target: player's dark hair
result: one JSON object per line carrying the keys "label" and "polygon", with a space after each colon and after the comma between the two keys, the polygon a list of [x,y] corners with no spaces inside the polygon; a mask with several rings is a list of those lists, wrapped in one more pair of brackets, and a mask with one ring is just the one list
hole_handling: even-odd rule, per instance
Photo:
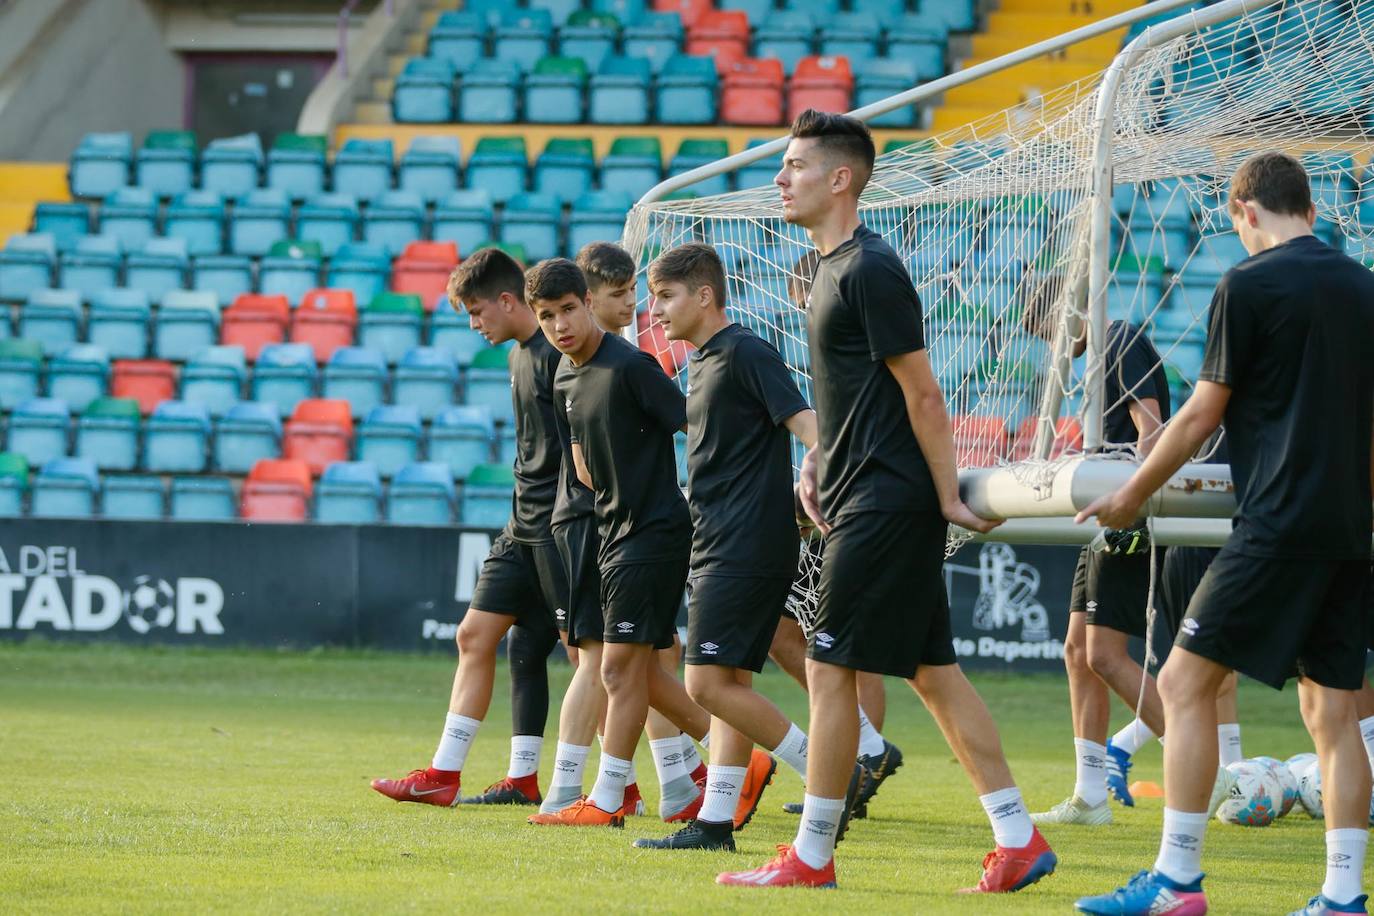
{"label": "player's dark hair", "polygon": [[551,258],[538,263],[525,274],[525,298],[532,305],[538,301],[550,301],[557,300],[572,294],[582,301],[586,298],[588,290],[587,281],[582,271],[575,262],[566,258]]}
{"label": "player's dark hair", "polygon": [[606,286],[622,287],[632,280],[636,272],[636,264],[632,256],[623,247],[610,242],[597,241],[586,244],[577,254],[576,263],[583,273],[589,288],[594,291]]}
{"label": "player's dark hair", "polygon": [[840,162],[850,166],[853,175],[852,184],[856,196],[862,192],[872,173],[876,156],[876,151],[871,132],[864,122],[845,115],[806,109],[794,120],[790,133],[791,138],[804,139],[814,138],[830,163]]}
{"label": "player's dark hair", "polygon": [[1307,171],[1296,158],[1278,151],[1269,151],[1254,155],[1245,161],[1236,172],[1231,182],[1230,195],[1231,200],[1257,203],[1269,211],[1278,215],[1307,216],[1312,206],[1311,184]]}
{"label": "player's dark hair", "polygon": [[447,291],[451,303],[456,305],[462,301],[496,299],[502,292],[509,292],[519,300],[524,301],[524,268],[517,260],[503,250],[494,247],[481,249],[466,258],[453,272],[448,280]]}
{"label": "player's dark hair", "polygon": [[717,308],[724,308],[726,304],[726,282],[723,264],[712,246],[700,243],[688,243],[669,250],[660,255],[649,267],[649,280],[651,289],[662,283],[675,282],[683,283],[690,292],[709,286],[713,291]]}
{"label": "player's dark hair", "polygon": [[788,285],[789,295],[797,309],[806,309],[815,274],[820,262],[820,252],[812,248],[795,263],[792,273],[788,277]]}

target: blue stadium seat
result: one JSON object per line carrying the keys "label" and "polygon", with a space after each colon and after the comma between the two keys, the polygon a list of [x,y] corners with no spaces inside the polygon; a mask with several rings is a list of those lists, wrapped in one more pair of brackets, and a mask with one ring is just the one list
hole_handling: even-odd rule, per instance
{"label": "blue stadium seat", "polygon": [[460,517],[461,522],[466,525],[497,529],[503,528],[509,518],[511,510],[511,498],[514,485],[513,471],[508,465],[484,464],[474,468],[467,478],[463,488]]}
{"label": "blue stadium seat", "polygon": [[366,347],[341,347],[336,349],[324,367],[321,394],[323,398],[347,400],[350,404],[353,418],[360,418],[386,401],[387,368],[385,358],[379,350]]}
{"label": "blue stadium seat", "polygon": [[104,518],[130,520],[155,520],[164,517],[165,494],[161,477],[142,475],[105,477],[103,485],[101,513]]}
{"label": "blue stadium seat", "polygon": [[49,287],[53,281],[54,268],[57,262],[57,251],[54,237],[47,233],[32,233],[11,236],[0,253],[0,301],[15,302],[24,301],[32,290]]}
{"label": "blue stadium seat", "polygon": [[[771,186],[774,178],[781,169],[782,161],[782,153],[780,152],[772,156],[742,167],[737,171],[737,181],[739,189],[744,189]],[[748,142],[747,147],[752,148],[765,144],[770,141],[756,137]]]}
{"label": "blue stadium seat", "polygon": [[197,152],[194,133],[187,131],[151,131],[135,157],[135,184],[151,191],[160,198],[170,198],[190,190],[194,182]]}
{"label": "blue stadium seat", "polygon": [[163,401],[155,409],[145,426],[145,449],[143,466],[150,471],[165,473],[172,472],[199,472],[207,469],[209,440],[211,428],[210,414],[203,404],[180,401]]}
{"label": "blue stadium seat", "polygon": [[463,75],[458,92],[457,119],[460,123],[514,123],[517,118],[521,72],[519,64],[509,60],[483,58],[477,60]]}
{"label": "blue stadium seat", "polygon": [[421,345],[421,331],[423,320],[423,306],[418,295],[382,293],[372,299],[360,314],[357,339],[358,346],[373,347],[380,351],[390,366],[396,364],[408,350]]}
{"label": "blue stadium seat", "polygon": [[417,194],[427,203],[434,203],[446,198],[459,188],[460,144],[457,137],[440,136],[436,137],[417,137],[412,140],[402,157],[397,172],[397,188]]}
{"label": "blue stadium seat", "polygon": [[227,198],[236,198],[249,192],[259,186],[264,157],[260,139],[255,132],[234,137],[213,140],[202,150],[201,163],[201,187],[206,190],[215,191]]}
{"label": "blue stadium seat", "polygon": [[299,401],[313,396],[318,375],[313,348],[308,344],[285,343],[267,345],[261,350],[252,375],[252,400],[276,404],[280,415],[289,416]]}
{"label": "blue stadium seat", "polygon": [[906,60],[916,67],[919,81],[924,82],[943,76],[947,69],[945,61],[947,38],[947,31],[932,29],[928,22],[918,17],[905,17],[888,26],[886,57],[890,59]]}
{"label": "blue stadium seat", "polygon": [[52,356],[75,343],[79,339],[82,315],[80,294],[74,289],[40,289],[32,292],[20,313],[18,329],[20,338],[39,341],[42,345],[45,355]]}
{"label": "blue stadium seat", "polygon": [[104,395],[107,389],[109,370],[109,356],[103,348],[95,344],[77,344],[66,349],[50,362],[48,376],[48,396],[65,401],[72,412],[79,413],[85,410],[91,402]]}
{"label": "blue stadium seat", "polygon": [[531,123],[577,123],[582,121],[587,79],[587,65],[577,58],[557,56],[540,58],[525,79],[524,106],[524,121]]}
{"label": "blue stadium seat", "polygon": [[84,299],[89,298],[94,292],[118,286],[122,261],[122,246],[116,237],[102,235],[92,235],[78,239],[75,249],[61,255],[59,275],[61,287],[79,291]]}
{"label": "blue stadium seat", "polygon": [[139,359],[148,356],[148,329],[151,313],[149,296],[141,290],[125,289],[108,289],[93,293],[87,319],[87,338],[90,343],[101,346],[112,359]]}
{"label": "blue stadium seat", "polygon": [[70,411],[66,402],[57,398],[35,398],[17,405],[10,416],[6,450],[24,456],[31,465],[38,465],[67,454],[70,422]]}
{"label": "blue stadium seat", "polygon": [[646,16],[654,15],[647,11],[648,4],[646,0],[591,0],[589,7],[593,12],[608,13],[614,15],[624,25],[642,22]]}
{"label": "blue stadium seat", "polygon": [[39,380],[42,366],[43,350],[40,341],[0,339],[0,409],[11,410],[18,404],[36,397],[39,391]]}
{"label": "blue stadium seat", "polygon": [[507,347],[489,347],[476,354],[466,372],[464,401],[467,405],[485,407],[495,419],[508,422],[513,421],[514,417],[509,369],[509,352]]}
{"label": "blue stadium seat", "polygon": [[499,23],[503,12],[510,6],[509,0],[466,0],[463,9],[481,17],[482,21],[486,23],[488,33],[493,31]]}
{"label": "blue stadium seat", "polygon": [[547,11],[555,22],[563,22],[581,9],[582,4],[581,0],[528,0],[528,5],[532,8]]}
{"label": "blue stadium seat", "polygon": [[354,241],[360,219],[357,202],[348,194],[323,194],[309,199],[302,204],[297,213],[296,236],[298,240],[319,243],[323,256],[333,258],[342,247]]}
{"label": "blue stadium seat", "polygon": [[126,398],[100,398],[90,404],[77,422],[75,455],[92,460],[100,470],[131,471],[138,467],[140,415],[137,400]]}
{"label": "blue stadium seat", "polygon": [[215,345],[204,348],[191,356],[181,374],[181,401],[202,405],[214,417],[224,416],[239,402],[248,373],[247,364],[243,347],[232,345]]}
{"label": "blue stadium seat", "polygon": [[598,124],[649,124],[650,97],[652,85],[651,62],[642,58],[607,56],[591,79],[588,113],[588,121]]}
{"label": "blue stadium seat", "polygon": [[460,252],[470,252],[493,237],[493,208],[491,194],[482,187],[453,192],[436,204],[433,218],[432,237],[436,240],[450,240],[456,243]]}
{"label": "blue stadium seat", "polygon": [[782,61],[786,73],[791,74],[800,59],[813,53],[816,28],[815,21],[810,13],[802,10],[789,9],[770,12],[767,17],[759,21],[755,36],[754,56],[776,58]]}
{"label": "blue stadium seat", "polygon": [[215,293],[207,290],[184,291],[174,290],[165,295],[160,303],[153,327],[153,352],[158,358],[182,361],[188,360],[199,351],[216,343],[219,336],[220,313],[219,302]]}
{"label": "blue stadium seat", "polygon": [[333,172],[333,188],[335,192],[348,194],[363,202],[370,202],[392,188],[394,181],[393,171],[394,153],[391,139],[374,140],[353,138],[346,141],[335,157]]}
{"label": "blue stadium seat", "polygon": [[466,175],[466,187],[485,189],[493,201],[504,202],[525,189],[527,180],[528,156],[523,137],[511,137],[499,138],[485,137],[480,139],[467,164]]}
{"label": "blue stadium seat", "polygon": [[498,452],[498,463],[505,465],[513,465],[517,455],[517,443],[516,432],[512,424],[505,424],[499,429],[497,438]]}
{"label": "blue stadium seat", "polygon": [[429,460],[443,463],[448,467],[452,477],[459,480],[465,480],[476,466],[490,461],[495,431],[494,425],[490,412],[484,408],[471,406],[453,406],[440,411],[434,418],[431,426],[428,450]]}
{"label": "blue stadium seat", "polygon": [[646,59],[655,74],[661,73],[667,61],[681,52],[684,38],[684,30],[681,18],[677,12],[650,12],[641,15],[634,20],[620,19],[624,27],[621,32],[623,53],[627,56]]}
{"label": "blue stadium seat", "polygon": [[582,10],[577,10],[564,20],[559,29],[559,54],[584,60],[589,71],[596,72],[600,71],[605,61],[614,51],[621,24],[613,14]]}
{"label": "blue stadium seat", "polygon": [[977,24],[975,5],[976,0],[940,0],[934,3],[927,1],[918,4],[918,11],[914,16],[927,23],[929,27],[943,32],[956,31],[964,32],[973,30]]}
{"label": "blue stadium seat", "polygon": [[[670,160],[668,172],[669,177],[680,175],[699,167],[717,161],[724,154],[723,150],[716,148],[721,144],[712,140],[695,140],[688,138],[683,141],[678,151]],[[690,190],[701,196],[722,194],[732,190],[729,183],[730,175],[725,172],[716,176],[698,181],[690,186]]]}
{"label": "blue stadium seat", "polygon": [[502,217],[500,233],[501,241],[508,244],[518,244],[523,246],[531,263],[560,255],[559,232],[561,221],[561,202],[556,194],[522,193],[514,196],[508,201]]}
{"label": "blue stadium seat", "polygon": [[447,466],[438,462],[416,462],[400,469],[391,485],[388,500],[387,519],[390,523],[417,525],[447,525],[453,523],[454,485]]}
{"label": "blue stadium seat", "polygon": [[422,419],[430,420],[440,411],[454,403],[459,375],[458,363],[453,354],[437,347],[420,347],[407,351],[393,375],[392,402],[398,405],[408,405],[417,408]]}
{"label": "blue stadium seat", "polygon": [[339,248],[331,259],[326,279],[326,287],[352,290],[357,302],[367,302],[385,289],[391,268],[390,260],[385,249],[376,245],[357,243],[347,243]]}
{"label": "blue stadium seat", "polygon": [[291,201],[299,201],[323,192],[326,183],[327,165],[327,141],[323,136],[292,133],[278,134],[267,159],[265,187],[279,192]]}
{"label": "blue stadium seat", "polygon": [[494,34],[493,55],[496,59],[511,61],[527,72],[532,69],[536,61],[550,53],[553,34],[552,16],[547,10],[512,8],[508,7],[504,11]]}
{"label": "blue stadium seat", "polygon": [[86,198],[99,198],[129,184],[133,150],[132,135],[126,132],[113,133],[89,133],[84,136],[71,156],[69,170],[70,189],[74,196]]}
{"label": "blue stadium seat", "polygon": [[417,460],[422,432],[421,418],[417,408],[410,405],[381,405],[370,410],[357,431],[357,456],[360,461],[373,462],[382,477],[392,477],[404,466]]}
{"label": "blue stadium seat", "polygon": [[871,11],[862,10],[842,13],[822,21],[820,31],[820,54],[827,56],[843,56],[848,58],[852,68],[857,69],[867,60],[877,56],[881,30],[878,20]]}
{"label": "blue stadium seat", "polygon": [[424,203],[416,193],[405,191],[388,191],[379,196],[368,209],[363,219],[363,238],[365,242],[381,246],[392,256],[399,255],[406,245],[421,238],[425,211]]}
{"label": "blue stadium seat", "polygon": [[275,242],[289,238],[290,203],[282,191],[270,187],[251,191],[237,200],[229,220],[229,251],[235,254],[259,257],[265,255]]}
{"label": "blue stadium seat", "polygon": [[490,31],[490,25],[484,13],[470,9],[442,12],[429,34],[428,47],[428,57],[449,61],[455,68],[464,66],[472,60],[484,56],[486,41]]}
{"label": "blue stadium seat", "polygon": [[784,0],[782,5],[785,9],[808,12],[816,22],[825,22],[840,12],[840,0]]}
{"label": "blue stadium seat", "polygon": [[35,517],[89,517],[93,515],[95,499],[100,490],[99,475],[93,462],[84,458],[62,457],[46,462],[31,482],[31,503],[30,514]]}
{"label": "blue stadium seat", "polygon": [[[446,123],[454,120],[454,86],[457,69],[452,61],[444,57],[416,57],[409,59],[396,79],[392,97],[392,117],[398,123]],[[336,180],[336,187],[344,189]]]}
{"label": "blue stadium seat", "polygon": [[170,515],[172,519],[203,521],[226,521],[236,519],[236,500],[232,480],[222,477],[179,477],[172,480]]}
{"label": "blue stadium seat", "polygon": [[130,288],[144,290],[151,300],[160,300],[168,291],[185,288],[187,270],[189,263],[188,246],[183,238],[152,238],[140,249],[129,254],[126,259],[125,285]]}
{"label": "blue stadium seat", "polygon": [[751,23],[756,25],[762,22],[773,11],[774,7],[772,0],[719,0],[716,5],[718,9],[727,10],[737,10],[745,12]]}
{"label": "blue stadium seat", "polygon": [[318,522],[341,524],[371,524],[381,520],[382,482],[375,465],[366,461],[352,462],[337,462],[327,466],[315,488],[315,517]]}
{"label": "blue stadium seat", "polygon": [[117,239],[122,249],[127,251],[139,248],[156,235],[157,201],[152,192],[136,187],[126,187],[117,189],[105,197],[98,210],[98,220],[99,234]]}
{"label": "blue stadium seat", "polygon": [[90,208],[85,202],[39,202],[34,209],[34,232],[52,235],[58,251],[72,250],[79,238],[91,232]]}
{"label": "blue stadium seat", "polygon": [[712,58],[679,55],[669,59],[664,65],[657,80],[656,109],[659,122],[666,124],[710,124],[715,122],[717,114],[718,82],[716,67]]}
{"label": "blue stadium seat", "polygon": [[165,222],[165,233],[168,237],[179,238],[186,240],[188,253],[193,256],[222,253],[224,245],[225,208],[223,198],[215,191],[189,191],[174,198],[167,208]]}
{"label": "blue stadium seat", "polygon": [[282,428],[277,405],[244,400],[234,405],[217,423],[214,447],[214,466],[218,470],[236,474],[247,474],[260,459],[280,457],[281,451]]}
{"label": "blue stadium seat", "polygon": [[213,293],[218,302],[230,303],[243,294],[253,291],[253,272],[250,258],[242,255],[200,255],[193,259],[191,271],[191,287],[197,291]]}
{"label": "blue stadium seat", "polygon": [[297,304],[307,292],[319,286],[322,247],[316,242],[287,241],[278,243],[259,263],[259,292],[264,295],[285,295],[290,303]]}
{"label": "blue stadium seat", "polygon": [[470,327],[469,317],[465,313],[457,311],[445,301],[439,303],[431,316],[429,346],[442,349],[453,355],[461,368],[469,365],[477,352],[489,345],[481,334]]}
{"label": "blue stadium seat", "polygon": [[619,137],[614,140],[608,153],[601,162],[601,190],[605,192],[619,191],[627,194],[632,200],[636,200],[662,180],[662,150],[657,137]]}
{"label": "blue stadium seat", "polygon": [[[906,58],[886,57],[869,59],[861,62],[857,67],[855,105],[861,107],[914,87],[920,78],[916,62]],[[917,106],[905,106],[872,119],[870,123],[876,126],[891,127],[914,127],[916,123]]]}
{"label": "blue stadium seat", "polygon": [[618,191],[592,191],[580,195],[572,205],[569,224],[568,247],[569,252],[576,252],[591,241],[607,241],[618,242],[622,236],[626,216],[633,203],[628,194]]}

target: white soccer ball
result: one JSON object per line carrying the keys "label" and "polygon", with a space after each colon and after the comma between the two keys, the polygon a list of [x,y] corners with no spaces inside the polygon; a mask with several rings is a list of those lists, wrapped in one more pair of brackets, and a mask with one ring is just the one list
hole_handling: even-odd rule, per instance
{"label": "white soccer ball", "polygon": [[1308,765],[1317,760],[1317,755],[1312,752],[1304,752],[1289,757],[1284,763],[1290,770],[1296,779],[1300,777],[1301,771]]}
{"label": "white soccer ball", "polygon": [[1313,819],[1322,819],[1324,815],[1322,795],[1320,766],[1314,755],[1313,759],[1302,766],[1301,773],[1296,774],[1298,782],[1300,801],[1304,809]]}
{"label": "white soccer ball", "polygon": [[137,633],[146,634],[154,629],[169,627],[175,620],[175,593],[169,582],[144,575],[136,578],[131,589],[125,595],[124,614],[131,628]]}
{"label": "white soccer ball", "polygon": [[1253,760],[1243,760],[1228,765],[1227,769],[1233,777],[1233,783],[1227,798],[1220,804],[1215,817],[1224,822],[1244,826],[1258,827],[1267,826],[1273,822],[1281,805],[1282,791],[1277,778],[1266,765]]}
{"label": "white soccer ball", "polygon": [[1261,756],[1252,759],[1268,767],[1278,781],[1282,791],[1282,797],[1281,806],[1278,812],[1279,818],[1287,815],[1298,801],[1298,787],[1297,780],[1284,762],[1271,757]]}

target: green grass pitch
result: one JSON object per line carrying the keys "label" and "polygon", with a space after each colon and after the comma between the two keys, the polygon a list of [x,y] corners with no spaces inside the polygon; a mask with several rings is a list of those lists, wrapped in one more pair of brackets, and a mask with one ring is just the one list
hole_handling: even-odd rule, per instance
{"label": "green grass pitch", "polygon": [[[0,647],[0,899],[6,912],[137,912],[656,912],[1065,913],[1077,896],[1110,890],[1156,855],[1161,802],[1146,800],[1105,828],[1058,828],[1046,833],[1061,858],[1059,872],[1020,894],[996,898],[956,896],[956,889],[975,883],[992,837],[975,797],[927,714],[904,683],[890,682],[886,734],[903,748],[907,759],[839,849],[839,892],[729,889],[711,883],[718,870],[757,866],[793,834],[795,823],[780,804],[801,798],[801,781],[781,769],[734,855],[633,850],[629,841],[666,832],[656,817],[632,818],[626,830],[537,829],[524,823],[528,809],[446,809],[393,803],[368,789],[369,777],[399,775],[428,762],[441,727],[453,669],[448,659],[353,653],[280,653],[29,646]],[[1267,829],[1209,826],[1206,863],[1214,913],[1283,913],[1302,904],[1322,881],[1322,825],[1298,811]],[[1065,682],[1054,676],[982,676],[975,681],[996,717],[1014,771],[1033,810],[1058,802],[1072,787],[1073,761]],[[1240,699],[1246,753],[1281,757],[1311,748],[1296,713],[1296,695],[1245,684]],[[504,774],[510,731],[505,677],[468,763],[464,788],[475,792]],[[804,696],[788,679],[771,669],[757,683],[791,715],[804,723]],[[547,784],[558,702],[569,668],[554,665],[554,703],[541,783]],[[1152,745],[1140,753],[1134,778],[1160,779],[1160,750]],[[650,807],[657,802],[652,766],[642,746],[637,765]]]}

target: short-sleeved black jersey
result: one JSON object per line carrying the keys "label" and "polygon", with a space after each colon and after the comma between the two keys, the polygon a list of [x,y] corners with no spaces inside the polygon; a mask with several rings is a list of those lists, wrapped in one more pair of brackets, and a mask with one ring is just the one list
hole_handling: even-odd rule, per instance
{"label": "short-sleeved black jersey", "polygon": [[557,488],[561,459],[553,402],[553,382],[561,354],[537,329],[533,335],[513,348],[510,358],[510,367],[516,434],[515,485],[512,516],[507,528],[512,539],[528,545],[551,542],[550,524]]}
{"label": "short-sleeved black jersey", "polygon": [[1103,435],[1107,443],[1117,445],[1135,445],[1138,441],[1138,431],[1130,415],[1130,402],[1154,398],[1158,403],[1162,421],[1171,416],[1171,398],[1162,358],[1142,329],[1124,321],[1118,320],[1109,323],[1103,360],[1105,365]]}

